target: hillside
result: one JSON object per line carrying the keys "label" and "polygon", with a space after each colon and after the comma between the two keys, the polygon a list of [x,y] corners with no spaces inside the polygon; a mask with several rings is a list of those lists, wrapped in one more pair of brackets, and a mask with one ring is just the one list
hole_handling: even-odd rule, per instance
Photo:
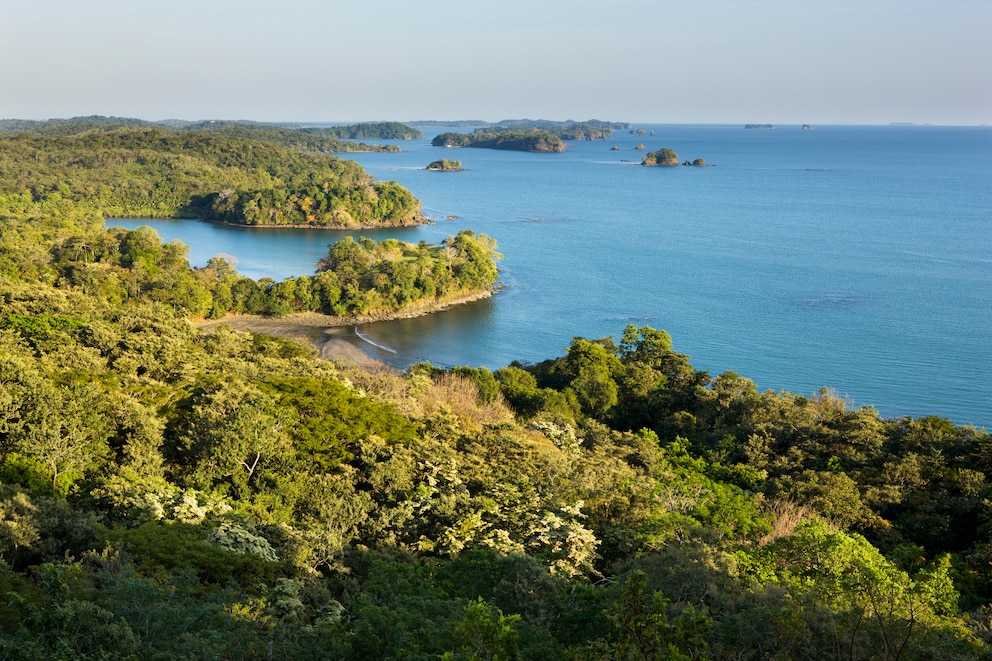
{"label": "hillside", "polygon": [[[743,375],[699,371],[664,330],[629,325],[619,338],[574,339],[562,357],[499,368],[415,366],[406,372],[318,360],[309,345],[215,325],[208,334],[191,326],[191,318],[228,305],[291,307],[329,295],[382,302],[448,272],[470,286],[489,286],[495,278],[495,243],[468,231],[439,246],[363,241],[336,243],[309,284],[242,279],[223,259],[191,269],[180,244],[164,244],[149,230],[107,230],[98,212],[115,191],[149,191],[167,153],[176,136],[139,126],[65,139],[65,151],[93,161],[92,169],[46,149],[56,137],[16,138],[10,151],[35,154],[31,170],[0,167],[0,495],[0,657],[23,659],[339,659],[984,659],[992,639],[990,435],[937,417],[884,419],[871,407],[853,408],[826,389],[811,396],[759,390]],[[243,165],[244,151],[286,157],[276,146],[189,135],[191,152],[214,155],[197,179],[257,176]],[[128,187],[99,179],[112,170]]]}
{"label": "hillside", "polygon": [[0,195],[21,197],[25,203],[67,201],[108,217],[194,217],[247,225],[286,225],[343,228],[405,225],[424,222],[417,199],[394,182],[374,182],[358,164],[328,155],[309,153],[253,138],[251,129],[242,136],[223,131],[185,131],[131,126],[91,129],[67,135],[49,135],[32,131],[0,134]]}

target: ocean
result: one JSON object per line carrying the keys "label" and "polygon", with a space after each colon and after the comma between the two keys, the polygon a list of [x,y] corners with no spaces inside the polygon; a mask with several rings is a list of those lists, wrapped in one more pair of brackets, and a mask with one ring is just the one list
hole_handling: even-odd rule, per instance
{"label": "ocean", "polygon": [[[628,323],[669,331],[675,349],[690,355],[693,365],[714,375],[731,370],[754,381],[759,388],[810,394],[828,386],[856,406],[873,405],[884,417],[936,415],[992,429],[992,128],[908,126],[777,126],[773,131],[714,125],[643,125],[644,135],[621,130],[606,140],[571,142],[561,155],[431,147],[430,139],[445,128],[426,128],[424,140],[398,142],[402,153],[346,154],[378,179],[398,181],[418,196],[434,225],[353,234],[434,243],[465,228],[492,236],[500,246],[501,290],[494,298],[426,317],[364,325],[356,331],[368,353],[402,367],[418,361],[499,368],[513,361],[532,363],[562,355],[573,337],[619,337]],[[344,232],[230,228],[192,221],[112,220],[107,225],[152,225],[167,240],[178,238],[190,246],[190,261],[199,266],[216,253],[235,256],[240,273],[256,278],[311,274],[317,261]],[[639,168],[645,151],[671,147],[682,161],[703,158],[708,167]],[[463,172],[431,172],[422,168],[440,158],[462,160]]]}

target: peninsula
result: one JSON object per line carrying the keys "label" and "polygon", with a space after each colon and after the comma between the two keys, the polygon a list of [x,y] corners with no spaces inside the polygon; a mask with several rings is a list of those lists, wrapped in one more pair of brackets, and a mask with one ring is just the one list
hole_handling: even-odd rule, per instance
{"label": "peninsula", "polygon": [[195,218],[248,226],[299,227],[350,229],[425,224],[418,199],[397,183],[374,181],[359,164],[324,153],[313,153],[312,149],[326,147],[325,138],[289,129],[240,125],[188,130],[138,124],[87,122],[53,123],[0,133],[0,171],[12,174],[0,180],[0,195],[30,195],[33,199],[68,202],[106,217]]}
{"label": "peninsula", "polygon": [[[458,304],[491,296],[499,276],[496,262],[503,257],[496,251],[496,242],[485,235],[463,230],[439,244],[419,243],[415,245],[390,238],[379,242],[363,237],[356,240],[349,235],[330,245],[328,252],[318,263],[316,274],[293,277],[280,282],[258,281],[240,275],[224,257],[212,257],[203,268],[196,269],[197,287],[191,297],[196,303],[188,307],[191,317],[221,318],[228,314],[279,317],[301,313],[314,313],[339,319],[323,319],[323,326],[332,326],[422,315]],[[121,235],[121,242],[154,245],[153,229],[140,229]]]}

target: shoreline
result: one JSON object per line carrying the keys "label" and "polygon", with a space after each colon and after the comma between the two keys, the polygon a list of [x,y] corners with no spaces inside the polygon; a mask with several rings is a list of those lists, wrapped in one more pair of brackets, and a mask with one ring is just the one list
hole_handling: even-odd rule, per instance
{"label": "shoreline", "polygon": [[211,224],[246,229],[256,228],[265,229],[309,229],[343,231],[354,231],[384,229],[416,227],[426,225],[432,225],[436,222],[426,215],[418,213],[415,217],[407,221],[388,223],[345,225],[311,224],[275,224],[271,223],[257,224],[249,224],[233,222],[216,219],[208,219],[202,218],[194,219]]}
{"label": "shoreline", "polygon": [[109,216],[99,211],[105,222],[112,219],[121,220],[192,220],[210,224],[243,229],[306,229],[344,231],[354,231],[416,227],[437,224],[435,219],[420,213],[414,218],[408,221],[389,223],[346,225],[304,224],[246,224],[215,219],[199,218],[174,215],[162,216],[151,215],[127,216],[115,215]]}
{"label": "shoreline", "polygon": [[[219,319],[190,319],[191,326],[206,332],[223,324],[237,331],[248,331],[305,341],[317,350],[320,358],[325,360],[351,362],[361,365],[383,362],[368,355],[360,346],[365,341],[358,334],[357,327],[369,323],[414,318],[443,311],[461,305],[491,298],[495,292],[492,288],[482,291],[465,293],[440,301],[434,300],[414,305],[400,311],[369,315],[335,316],[317,312],[300,312],[278,317],[230,313]],[[353,327],[349,333],[348,327]]]}

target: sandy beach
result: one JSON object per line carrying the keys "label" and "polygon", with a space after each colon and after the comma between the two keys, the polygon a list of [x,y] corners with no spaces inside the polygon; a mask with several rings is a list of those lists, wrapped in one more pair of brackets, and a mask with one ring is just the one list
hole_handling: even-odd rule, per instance
{"label": "sandy beach", "polygon": [[286,338],[303,340],[314,346],[322,359],[341,362],[351,362],[361,365],[379,362],[366,354],[361,347],[362,340],[356,334],[356,327],[365,323],[415,317],[438,312],[462,304],[491,297],[493,292],[488,290],[481,292],[474,292],[450,298],[442,302],[434,301],[412,306],[400,312],[389,314],[340,317],[314,312],[297,313],[280,317],[229,314],[220,319],[198,320],[191,322],[194,327],[208,331],[220,325],[225,325],[235,330],[247,330]]}
{"label": "sandy beach", "polygon": [[328,360],[353,362],[359,364],[374,362],[359,346],[360,341],[354,333],[355,320],[316,313],[299,313],[282,317],[268,317],[257,315],[228,315],[220,319],[194,322],[192,326],[208,331],[220,325],[225,325],[235,330],[258,332],[286,338],[306,341],[317,349],[321,358]]}

